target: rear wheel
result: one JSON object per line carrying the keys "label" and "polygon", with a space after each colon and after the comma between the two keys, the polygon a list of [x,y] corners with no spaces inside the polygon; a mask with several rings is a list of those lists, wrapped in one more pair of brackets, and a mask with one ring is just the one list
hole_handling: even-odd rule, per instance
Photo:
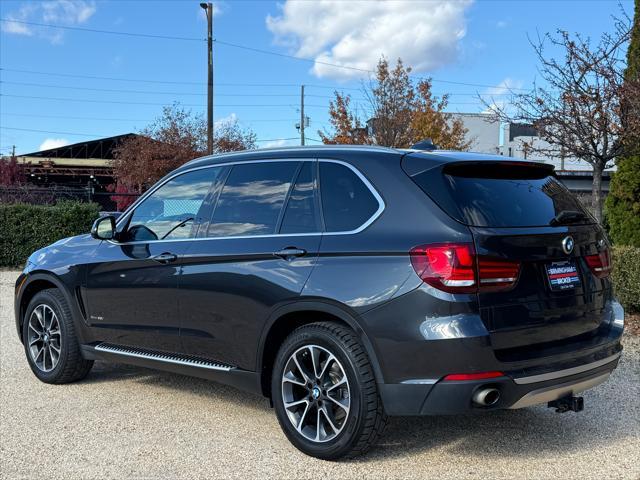
{"label": "rear wheel", "polygon": [[306,325],[294,331],[281,346],[274,367],[272,379],[272,397],[279,423],[290,441],[300,450],[309,455],[324,459],[336,459],[344,457],[354,457],[367,451],[375,442],[383,431],[387,421],[378,393],[372,369],[368,357],[353,331],[338,324],[327,322]]}
{"label": "rear wheel", "polygon": [[37,293],[28,305],[23,323],[23,340],[26,356],[30,366],[37,378],[44,382],[58,384],[73,382],[84,378],[92,368],[93,362],[82,357],[69,306],[63,294],[57,289],[48,289]]}

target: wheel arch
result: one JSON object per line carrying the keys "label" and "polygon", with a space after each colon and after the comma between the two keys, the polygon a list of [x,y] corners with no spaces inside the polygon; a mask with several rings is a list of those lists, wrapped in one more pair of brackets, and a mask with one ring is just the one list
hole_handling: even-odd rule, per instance
{"label": "wheel arch", "polygon": [[26,310],[30,302],[36,294],[44,290],[54,288],[59,289],[67,301],[69,306],[73,309],[74,303],[69,292],[62,281],[58,277],[51,273],[45,272],[38,272],[36,273],[30,273],[21,288],[16,303],[16,326],[19,337],[22,343],[22,329]]}
{"label": "wheel arch", "polygon": [[269,318],[262,333],[257,355],[258,363],[257,368],[260,378],[262,394],[270,399],[271,392],[271,376],[275,358],[281,344],[292,331],[304,325],[320,321],[333,321],[347,326],[356,333],[370,359],[377,383],[384,383],[376,352],[373,345],[355,315],[336,305],[320,301],[300,301],[283,306],[276,310]]}

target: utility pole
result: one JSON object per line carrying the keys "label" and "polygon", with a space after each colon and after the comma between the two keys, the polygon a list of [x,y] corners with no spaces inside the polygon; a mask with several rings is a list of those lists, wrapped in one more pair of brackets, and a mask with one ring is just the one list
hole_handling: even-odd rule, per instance
{"label": "utility pole", "polygon": [[208,45],[208,76],[207,99],[207,149],[209,154],[213,154],[213,128],[214,130],[213,113],[213,5],[210,1],[209,3],[200,3],[200,6],[206,11],[208,26],[207,47]]}
{"label": "utility pole", "polygon": [[304,101],[304,85],[301,85],[301,103],[300,110],[301,114],[300,121],[300,125],[301,145],[304,146],[305,144],[305,124]]}

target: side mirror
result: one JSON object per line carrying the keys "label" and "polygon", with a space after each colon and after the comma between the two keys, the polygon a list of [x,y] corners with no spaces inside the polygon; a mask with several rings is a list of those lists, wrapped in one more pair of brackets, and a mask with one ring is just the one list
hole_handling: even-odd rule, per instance
{"label": "side mirror", "polygon": [[115,238],[116,228],[115,221],[115,217],[111,215],[107,215],[100,218],[96,220],[93,224],[91,231],[91,236],[96,239],[101,240],[110,240]]}

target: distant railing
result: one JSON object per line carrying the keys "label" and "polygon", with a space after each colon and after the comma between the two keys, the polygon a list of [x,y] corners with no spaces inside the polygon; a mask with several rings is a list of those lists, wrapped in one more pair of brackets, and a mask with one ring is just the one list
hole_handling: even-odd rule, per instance
{"label": "distant railing", "polygon": [[4,186],[0,185],[0,203],[23,203],[41,205],[52,205],[62,201],[69,201],[92,202],[99,204],[102,211],[109,211],[111,212],[122,211],[129,205],[133,203],[140,195],[132,193],[100,192],[96,192],[93,187],[80,187],[72,188],[53,185],[46,187],[27,185]]}

